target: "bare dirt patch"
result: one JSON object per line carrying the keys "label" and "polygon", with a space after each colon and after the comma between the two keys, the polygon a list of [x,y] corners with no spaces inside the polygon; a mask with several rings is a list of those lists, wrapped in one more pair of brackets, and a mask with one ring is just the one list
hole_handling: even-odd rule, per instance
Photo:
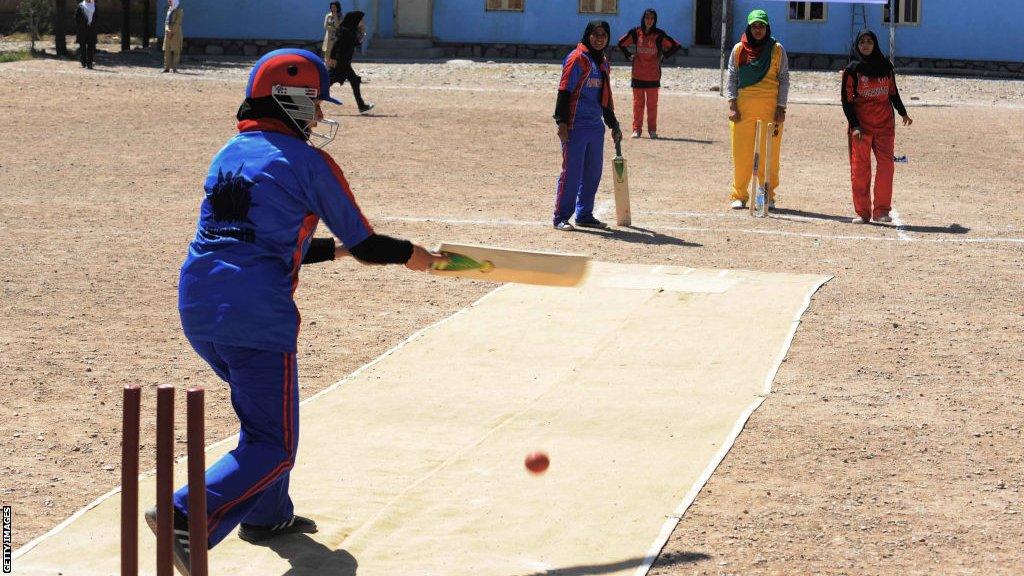
{"label": "bare dirt patch", "polygon": [[[915,126],[897,131],[897,152],[911,159],[898,167],[894,202],[905,228],[852,225],[843,120],[833,73],[796,73],[785,138],[778,218],[756,221],[727,208],[730,159],[724,104],[710,93],[718,71],[670,69],[662,95],[660,141],[628,140],[635,228],[599,233],[560,233],[549,227],[559,156],[551,116],[558,70],[555,65],[506,63],[360,64],[378,115],[358,117],[347,88],[335,89],[347,104],[336,111],[342,134],[328,149],[338,160],[376,229],[431,244],[449,240],[585,253],[599,260],[834,274],[812,303],[769,397],[685,516],[651,572],[655,574],[1013,574],[1022,570],[1024,458],[1020,291],[1024,282],[1024,191],[1012,177],[1011,159],[1024,156],[1022,82],[900,78]],[[176,310],[176,272],[194,228],[207,162],[234,130],[233,114],[242,97],[248,62],[229,59],[187,62],[181,75],[161,75],[144,56],[103,53],[94,72],[48,58],[0,65],[0,107],[5,129],[0,147],[0,396],[0,501],[14,507],[14,546],[23,545],[118,483],[120,387],[130,382],[145,385],[143,426],[152,431],[152,388],[162,383],[207,385],[209,439],[236,432],[225,390],[195,356],[180,333]],[[325,388],[411,334],[474,301],[493,287],[341,261],[304,270],[298,296],[303,316],[299,363],[304,397]],[[620,119],[629,122],[628,71],[614,70]],[[153,466],[151,438],[143,448],[143,470]],[[598,203],[611,198],[606,179]]]}

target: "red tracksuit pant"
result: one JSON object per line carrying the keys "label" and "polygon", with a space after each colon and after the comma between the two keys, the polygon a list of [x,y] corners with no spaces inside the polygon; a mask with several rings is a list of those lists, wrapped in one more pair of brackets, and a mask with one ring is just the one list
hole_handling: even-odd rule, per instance
{"label": "red tracksuit pant", "polygon": [[657,116],[659,92],[659,88],[633,88],[633,122],[632,126],[634,132],[641,132],[642,128],[645,106],[647,110],[648,132],[657,132]]}
{"label": "red tracksuit pant", "polygon": [[[879,134],[863,133],[860,141],[848,134],[853,204],[856,213],[866,220],[888,215],[891,209],[894,172],[895,168],[893,159],[895,131]],[[872,177],[871,156],[873,152],[877,164],[874,182],[874,196],[872,205],[871,184]]]}

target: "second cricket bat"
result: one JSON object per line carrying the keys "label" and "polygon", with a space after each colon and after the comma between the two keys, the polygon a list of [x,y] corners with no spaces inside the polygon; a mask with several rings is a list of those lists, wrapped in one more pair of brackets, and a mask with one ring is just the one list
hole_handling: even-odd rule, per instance
{"label": "second cricket bat", "polygon": [[621,152],[621,142],[615,142],[616,155],[613,161],[614,196],[615,200],[616,218],[616,224],[620,226],[627,226],[631,224],[631,216],[627,164]]}

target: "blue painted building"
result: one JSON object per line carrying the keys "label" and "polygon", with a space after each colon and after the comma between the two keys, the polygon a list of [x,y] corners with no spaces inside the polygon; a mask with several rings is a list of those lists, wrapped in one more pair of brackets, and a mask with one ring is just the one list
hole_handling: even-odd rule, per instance
{"label": "blue painted building", "polygon": [[[367,13],[367,26],[371,36],[429,38],[441,44],[571,45],[577,42],[587,22],[595,17],[609,21],[615,38],[638,23],[644,7],[652,7],[659,12],[659,25],[686,47],[719,45],[722,0],[646,0],[639,2],[624,0],[342,0],[343,11],[358,9]],[[902,58],[1024,62],[1024,44],[1017,33],[1024,18],[1024,0],[896,0],[895,53]],[[885,5],[838,2],[792,2],[769,0],[727,0],[729,32],[726,45],[732,46],[745,26],[745,15],[754,8],[763,8],[769,13],[774,34],[791,53],[847,55],[854,30],[867,27],[876,31],[885,49],[889,33]],[[328,0],[181,0],[185,9],[184,38],[311,41],[323,37],[322,24]],[[615,9],[608,13],[584,13],[583,9]],[[163,10],[158,9],[158,24],[162,24]]]}

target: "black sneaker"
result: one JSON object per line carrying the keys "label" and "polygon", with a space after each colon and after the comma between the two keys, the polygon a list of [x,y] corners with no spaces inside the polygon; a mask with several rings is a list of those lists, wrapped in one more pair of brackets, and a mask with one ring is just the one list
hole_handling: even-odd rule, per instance
{"label": "black sneaker", "polygon": [[375,107],[375,104],[371,103],[366,103],[365,105],[361,106],[358,107],[359,113],[362,114],[366,114]]}
{"label": "black sneaker", "polygon": [[573,225],[566,221],[560,221],[554,223],[554,229],[561,231],[571,231],[575,230]]}
{"label": "black sneaker", "polygon": [[239,529],[238,536],[243,540],[253,543],[281,535],[296,533],[313,533],[317,532],[317,527],[314,521],[310,519],[296,515],[294,515],[289,521],[270,526],[264,526],[242,523]]}
{"label": "black sneaker", "polygon": [[577,218],[575,222],[576,226],[590,228],[603,229],[607,229],[608,225],[604,222],[592,217],[588,219],[581,219]]}
{"label": "black sneaker", "polygon": [[[183,576],[190,576],[189,528],[187,518],[174,507],[173,538],[172,553],[174,565]],[[154,507],[147,510],[144,515],[147,523],[155,536],[157,533],[157,509]]]}

